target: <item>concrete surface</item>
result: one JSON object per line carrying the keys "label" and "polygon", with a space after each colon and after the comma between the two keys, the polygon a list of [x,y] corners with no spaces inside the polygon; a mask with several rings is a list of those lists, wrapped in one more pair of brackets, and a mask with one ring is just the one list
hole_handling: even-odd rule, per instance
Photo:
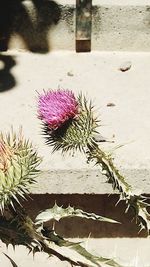
{"label": "concrete surface", "polygon": [[[149,103],[150,93],[149,89],[150,79],[150,53],[94,52],[87,54],[63,51],[44,54],[36,54],[12,50],[0,55],[0,122],[2,131],[8,131],[12,124],[17,131],[19,125],[23,125],[24,135],[33,141],[43,159],[41,166],[42,173],[39,179],[39,187],[32,189],[33,194],[33,203],[29,202],[28,208],[33,216],[39,208],[49,207],[49,200],[57,200],[66,206],[70,203],[88,210],[92,206],[92,211],[121,220],[124,224],[120,226],[103,226],[84,222],[81,228],[81,221],[68,223],[64,221],[58,231],[71,237],[74,233],[73,229],[80,229],[79,237],[84,239],[91,232],[94,237],[88,241],[88,248],[100,255],[114,257],[125,266],[150,267],[149,244],[149,239],[143,238],[137,238],[138,232],[135,222],[131,222],[131,213],[124,215],[125,206],[114,207],[116,200],[115,195],[107,200],[103,194],[112,192],[111,187],[105,183],[105,177],[100,176],[98,169],[91,164],[87,165],[85,157],[79,153],[71,157],[67,155],[62,157],[61,153],[51,154],[51,148],[45,145],[44,139],[41,135],[40,122],[37,118],[37,91],[41,93],[43,89],[69,88],[76,94],[82,90],[95,103],[96,111],[100,116],[101,124],[100,131],[102,135],[116,142],[104,144],[103,149],[109,151],[119,144],[126,144],[121,148],[116,150],[114,156],[116,164],[121,171],[128,176],[127,178],[136,190],[150,194],[150,169],[149,165],[150,159],[150,127],[149,123],[150,113]],[[20,267],[33,266],[61,266],[68,267],[67,263],[61,263],[56,258],[48,259],[46,255],[37,255],[33,260],[21,246],[14,252],[10,247],[8,254],[14,258]],[[125,61],[131,61],[132,65],[130,70],[122,72],[118,69]],[[3,267],[10,267],[10,263],[2,256],[0,262]],[[69,76],[67,72],[72,72],[73,76]],[[5,250],[2,244],[1,251]],[[115,105],[107,105],[111,102]],[[74,197],[70,194],[76,194]]]}
{"label": "concrete surface", "polygon": [[[68,155],[62,157],[60,152],[51,155],[51,148],[45,145],[43,136],[41,135],[40,122],[37,118],[37,112],[36,108],[37,102],[37,91],[41,93],[43,89],[58,88],[69,88],[76,94],[82,90],[86,95],[93,100],[100,117],[102,126],[99,129],[102,135],[116,142],[113,144],[107,143],[102,146],[107,151],[111,151],[116,145],[125,144],[122,148],[116,150],[114,156],[116,165],[124,171],[130,174],[130,182],[137,185],[141,189],[140,182],[141,180],[145,192],[149,192],[149,181],[150,141],[149,137],[150,133],[149,120],[150,115],[149,102],[149,83],[150,53],[106,53],[94,52],[90,54],[78,54],[71,52],[55,52],[45,55],[38,55],[30,53],[25,53],[10,51],[7,53],[3,53],[3,57],[1,57],[1,70],[0,75],[4,77],[1,81],[1,85],[0,102],[0,112],[1,130],[9,130],[13,123],[15,130],[22,124],[26,137],[30,138],[37,147],[40,155],[44,158],[40,170],[47,171],[59,170],[61,176],[61,170],[66,170],[77,171],[83,170],[84,179],[86,180],[87,169],[90,177],[90,171],[94,172],[94,178],[97,174],[97,169],[92,170],[93,165],[87,165],[85,156],[77,152],[73,158]],[[126,72],[119,71],[120,65],[126,61],[132,61],[132,68]],[[14,60],[14,65],[12,69],[8,69],[8,61]],[[116,106],[110,107],[106,106],[112,101]],[[80,183],[75,190],[81,192]],[[73,76],[66,75],[70,70],[73,74]],[[66,171],[63,178],[68,180]],[[12,84],[8,84],[8,79],[10,82],[13,77]],[[95,182],[95,187],[96,193],[98,189]],[[47,179],[45,172],[42,176]],[[82,188],[87,190],[87,185]],[[94,191],[93,187],[88,192]],[[12,89],[6,90],[12,86]],[[104,183],[104,178],[101,182]],[[58,186],[60,184],[58,179]],[[98,181],[97,177],[95,181]]]}
{"label": "concrete surface", "polygon": [[[92,0],[93,5],[99,5],[99,6],[107,4],[107,5],[120,6],[118,5],[123,6],[127,6],[132,5],[130,6],[138,5],[136,6],[148,5],[150,4],[150,0],[126,0],[128,1],[120,0],[114,0],[116,1],[112,0]],[[67,3],[68,1],[66,0],[58,0],[64,3]],[[72,3],[75,1],[73,0],[71,0],[68,2]]]}
{"label": "concrete surface", "polygon": [[[122,238],[123,239],[116,238],[115,240],[111,238],[107,239],[96,240],[91,238],[89,239],[83,240],[83,243],[88,250],[98,255],[100,255],[108,257],[108,255],[116,260],[125,267],[149,267],[150,263],[149,246],[150,242],[149,240],[141,239],[136,238],[136,243],[134,239]],[[14,251],[11,245],[7,251],[2,245],[0,252],[5,252],[15,260],[19,267],[24,267],[29,266],[34,267],[38,265],[40,267],[47,267],[51,266],[52,267],[56,266],[63,267],[68,267],[71,265],[66,262],[62,262],[58,260],[58,259],[54,257],[48,258],[46,254],[38,253],[33,257],[24,247],[20,246]],[[11,265],[7,258],[1,254],[0,261],[1,266],[6,267],[11,267]]]}
{"label": "concrete surface", "polygon": [[[64,194],[70,193],[71,194],[77,193],[80,194],[84,193],[89,194],[109,194],[113,193],[111,184],[107,183],[106,177],[102,174],[98,168],[93,169],[91,164],[90,168],[78,169],[69,169],[67,170],[63,169],[59,169],[46,171],[42,171],[39,175],[37,179],[38,183],[31,187],[31,192],[41,194],[47,193],[52,194],[59,194],[60,192]],[[123,174],[126,179],[132,186],[133,190],[137,193],[143,193],[150,194],[150,170],[145,168],[146,169],[140,169],[140,166],[139,169],[124,169],[120,168],[120,173]],[[72,159],[73,164],[74,159]],[[117,194],[117,189],[116,192]]]}
{"label": "concrete surface", "polygon": [[[44,53],[51,50],[75,50],[75,0],[68,1],[62,0],[54,1],[54,4],[51,4],[51,1],[45,1],[41,3],[38,1],[25,0],[13,10],[11,16],[11,26],[5,26],[4,30],[4,38],[8,39],[8,45],[10,49],[14,49],[14,48],[33,51],[40,51]],[[131,0],[126,1],[120,0],[113,1],[111,0],[103,1],[105,0],[93,0],[92,35],[92,50],[105,51],[112,51],[116,50],[121,51],[150,51],[150,1],[146,0],[142,1],[138,0],[135,1]],[[4,23],[2,19],[2,24],[5,24],[5,17],[9,16],[7,7],[4,13],[0,14],[4,16]]]}
{"label": "concrete surface", "polygon": [[104,50],[104,51],[108,50],[112,51],[116,50],[120,51],[149,51],[150,47],[150,31],[149,24],[150,20],[149,11],[149,6],[144,5],[142,0],[143,5],[138,5],[137,1],[133,3],[127,5],[121,4],[108,4],[106,0],[106,2],[98,5],[99,6],[93,4],[93,16],[92,39],[92,49],[95,50]]}

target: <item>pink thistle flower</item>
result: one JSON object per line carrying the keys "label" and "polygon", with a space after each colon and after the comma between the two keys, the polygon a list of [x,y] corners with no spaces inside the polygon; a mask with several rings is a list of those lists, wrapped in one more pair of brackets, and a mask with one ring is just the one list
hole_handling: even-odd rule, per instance
{"label": "pink thistle flower", "polygon": [[50,129],[54,130],[58,128],[64,123],[70,119],[73,119],[78,113],[78,103],[72,91],[66,90],[60,90],[60,89],[55,91],[53,90],[46,92],[42,93],[44,94],[39,95],[38,104],[38,112],[39,118],[45,122],[48,126]]}

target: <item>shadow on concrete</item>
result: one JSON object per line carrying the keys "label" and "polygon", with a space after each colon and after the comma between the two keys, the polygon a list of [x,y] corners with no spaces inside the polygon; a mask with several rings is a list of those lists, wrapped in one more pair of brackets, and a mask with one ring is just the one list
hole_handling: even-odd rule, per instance
{"label": "shadow on concrete", "polygon": [[[9,42],[13,34],[19,35],[23,41],[27,50],[36,53],[47,53],[50,49],[49,32],[52,26],[56,25],[60,19],[61,14],[61,10],[59,6],[55,1],[51,0],[26,0],[28,1],[20,0],[1,0],[0,5],[0,51],[6,51],[9,47]],[[2,69],[0,66],[0,92],[3,92],[12,88],[16,85],[15,79],[10,72],[11,69],[16,63],[12,56],[0,55],[0,65],[2,65]]]}
{"label": "shadow on concrete", "polygon": [[[32,201],[24,202],[24,204],[33,220],[41,209],[42,210],[52,207],[56,201],[57,205],[60,205],[67,207],[70,203],[70,205],[83,210],[87,212],[92,212],[118,221],[122,224],[115,224],[103,222],[100,222],[78,218],[63,219],[59,222],[55,222],[55,229],[58,234],[67,238],[84,238],[90,236],[94,238],[101,238],[108,237],[106,238],[117,237],[147,237],[147,233],[144,230],[139,233],[139,228],[136,224],[135,220],[133,220],[133,211],[131,210],[125,214],[126,206],[123,200],[116,206],[115,206],[118,200],[118,195],[113,195],[109,196],[105,194],[103,195],[93,194],[95,195],[83,194],[84,195],[76,194],[63,194],[57,195],[55,194],[51,195],[47,194],[43,195],[38,195],[36,194],[31,196],[33,200]],[[46,227],[52,229],[53,222],[46,223]]]}
{"label": "shadow on concrete", "polygon": [[0,55],[0,93],[5,91],[8,90],[12,89],[16,84],[16,83],[15,79],[11,73],[11,71],[12,67],[16,65],[16,62],[12,56],[4,55]]}
{"label": "shadow on concrete", "polygon": [[52,26],[58,23],[61,15],[61,11],[59,5],[55,1],[51,0],[30,0],[26,1],[22,0],[1,0],[0,11],[0,51],[6,51],[8,48],[10,39],[13,34],[17,34],[21,37],[24,42],[27,49],[33,52],[44,53],[48,52],[50,50],[48,33]]}

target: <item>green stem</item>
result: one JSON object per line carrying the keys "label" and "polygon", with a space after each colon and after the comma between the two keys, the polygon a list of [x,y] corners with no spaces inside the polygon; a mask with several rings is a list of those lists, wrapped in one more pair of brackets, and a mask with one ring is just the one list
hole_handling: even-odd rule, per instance
{"label": "green stem", "polygon": [[114,190],[116,189],[119,191],[120,195],[120,200],[125,200],[127,205],[127,211],[130,207],[134,210],[136,221],[138,221],[141,228],[141,229],[145,228],[148,232],[149,235],[150,229],[150,215],[147,210],[147,207],[150,205],[144,201],[146,201],[146,198],[141,195],[135,195],[133,191],[131,185],[128,184],[125,179],[119,172],[117,168],[115,166],[111,157],[101,150],[96,142],[93,141],[93,142],[87,145],[88,151],[87,150],[88,160],[95,160],[97,165],[100,165],[103,174],[108,178],[108,182],[111,183]]}

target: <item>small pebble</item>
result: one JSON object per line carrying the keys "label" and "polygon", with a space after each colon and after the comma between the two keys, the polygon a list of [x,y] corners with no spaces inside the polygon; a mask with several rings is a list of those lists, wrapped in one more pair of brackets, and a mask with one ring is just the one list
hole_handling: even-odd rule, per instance
{"label": "small pebble", "polygon": [[67,75],[71,77],[75,75],[70,71],[66,73],[68,74]]}
{"label": "small pebble", "polygon": [[132,65],[130,61],[128,61],[124,62],[120,67],[119,70],[123,72],[128,71],[130,69]]}
{"label": "small pebble", "polygon": [[107,107],[114,107],[115,105],[116,104],[109,102],[111,103],[107,103]]}

